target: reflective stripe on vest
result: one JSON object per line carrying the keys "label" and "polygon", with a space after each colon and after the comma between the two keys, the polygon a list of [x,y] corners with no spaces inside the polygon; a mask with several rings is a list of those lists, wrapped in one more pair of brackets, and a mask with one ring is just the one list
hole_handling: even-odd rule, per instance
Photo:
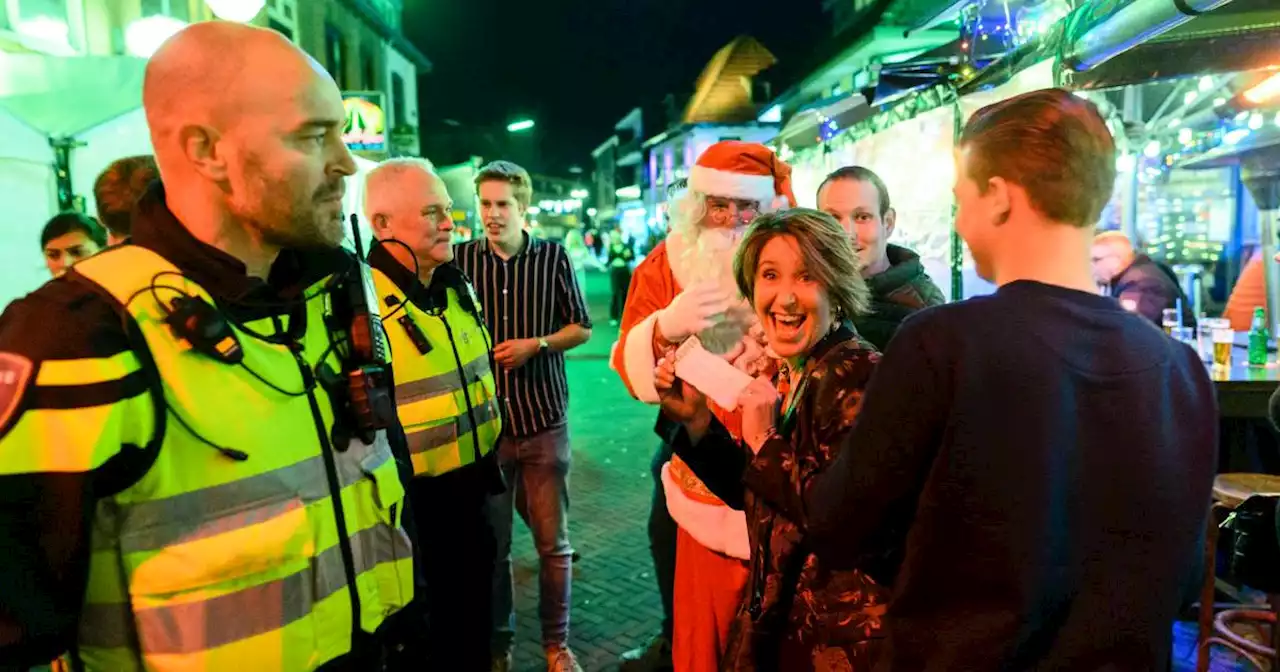
{"label": "reflective stripe on vest", "polygon": [[501,415],[496,396],[496,387],[489,363],[489,341],[487,331],[481,322],[462,308],[454,288],[447,289],[448,305],[438,317],[421,310],[384,274],[374,268],[373,277],[381,305],[389,305],[386,297],[395,297],[398,311],[415,323],[432,347],[428,353],[420,353],[397,314],[385,322],[395,358],[396,395],[399,417],[407,435],[414,475],[437,476],[471,464],[494,449],[501,427]]}
{"label": "reflective stripe on vest", "polygon": [[[89,670],[287,669],[311,670],[351,650],[352,606],[322,447],[333,430],[332,405],[322,387],[312,391],[321,417],[319,429],[297,360],[287,347],[261,341],[237,329],[246,367],[291,395],[272,390],[242,367],[223,364],[194,352],[173,337],[152,292],[137,292],[156,282],[161,301],[181,291],[208,299],[208,295],[153,251],[126,245],[86,260],[73,271],[99,285],[126,306],[140,329],[161,376],[168,410],[212,443],[246,452],[248,460],[233,461],[196,438],[179,422],[169,422],[155,464],[134,486],[98,502],[92,528],[88,586],[80,624],[79,651]],[[401,525],[405,491],[384,433],[370,446],[357,441],[333,454],[361,608],[359,627],[369,633],[412,599],[412,547]],[[300,357],[312,368],[331,352],[323,320],[324,299],[317,284],[308,290]],[[275,332],[273,319],[265,318],[244,325],[261,335]],[[46,374],[53,380],[75,379],[70,365]],[[115,374],[102,362],[84,375],[101,377]]]}
{"label": "reflective stripe on vest", "polygon": [[[155,435],[156,407],[149,393],[147,380],[136,355],[127,351],[106,357],[63,360],[45,360],[38,362],[21,414],[0,440],[0,475],[17,475],[35,473],[83,473],[95,470],[121,451],[123,445],[146,446]],[[41,445],[58,445],[58,450],[34,450]]]}

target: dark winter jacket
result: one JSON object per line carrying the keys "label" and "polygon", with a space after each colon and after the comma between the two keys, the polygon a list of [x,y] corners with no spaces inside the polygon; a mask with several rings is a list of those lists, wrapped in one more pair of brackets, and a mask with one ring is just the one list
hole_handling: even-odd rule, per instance
{"label": "dark winter jacket", "polygon": [[910,315],[924,308],[945,303],[945,296],[926,273],[918,255],[909,249],[891,244],[887,248],[887,255],[890,265],[888,269],[866,280],[872,299],[871,310],[868,314],[855,318],[853,322],[859,334],[883,351],[903,320]]}
{"label": "dark winter jacket", "polygon": [[1163,264],[1141,254],[1135,258],[1132,264],[1115,277],[1110,284],[1110,295],[1124,303],[1131,300],[1133,307],[1125,306],[1150,320],[1158,326],[1162,326],[1162,310],[1175,308],[1180,300],[1183,325],[1194,326],[1195,320],[1192,307],[1183,292],[1173,271]]}

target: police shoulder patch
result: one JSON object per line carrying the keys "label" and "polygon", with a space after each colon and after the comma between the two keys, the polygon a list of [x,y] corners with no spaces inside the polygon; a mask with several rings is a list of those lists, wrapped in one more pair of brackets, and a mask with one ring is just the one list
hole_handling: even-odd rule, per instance
{"label": "police shoulder patch", "polygon": [[34,368],[32,361],[25,357],[12,353],[0,352],[0,429],[6,427],[19,406]]}

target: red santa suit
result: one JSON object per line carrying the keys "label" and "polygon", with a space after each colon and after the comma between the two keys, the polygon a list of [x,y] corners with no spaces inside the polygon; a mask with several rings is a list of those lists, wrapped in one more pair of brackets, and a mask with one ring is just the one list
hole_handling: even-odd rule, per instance
{"label": "red santa suit", "polygon": [[[745,583],[750,550],[744,513],[727,506],[714,495],[677,456],[661,470],[668,511],[678,525],[673,651],[676,672],[716,672]],[[699,264],[710,260],[699,259],[695,249],[699,221],[678,226],[635,268],[623,312],[619,336],[610,361],[633,396],[646,403],[657,404],[660,400],[653,380],[657,357],[654,335],[661,315],[684,290],[693,285]],[[688,198],[711,196],[759,202],[765,210],[778,207],[780,196],[790,198],[789,168],[761,145],[726,140],[709,148],[691,171]],[[745,349],[733,366],[748,372],[765,353],[755,338],[744,335]],[[737,414],[711,404],[713,413],[736,437],[741,423]]]}

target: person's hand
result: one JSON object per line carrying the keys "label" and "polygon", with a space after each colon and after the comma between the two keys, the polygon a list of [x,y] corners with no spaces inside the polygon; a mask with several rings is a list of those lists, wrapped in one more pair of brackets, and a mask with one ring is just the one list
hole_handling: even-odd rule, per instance
{"label": "person's hand", "polygon": [[748,352],[748,346],[745,340],[741,340],[728,352],[719,356],[732,365],[734,364]]}
{"label": "person's hand", "polygon": [[537,339],[517,339],[501,342],[493,350],[495,362],[501,366],[510,370],[519,368],[538,352],[539,346]]}
{"label": "person's hand", "polygon": [[779,412],[780,397],[772,382],[764,377],[757,377],[738,395],[742,421],[742,434],[744,442],[753,450],[757,454],[767,439],[774,434]]}
{"label": "person's hand", "polygon": [[657,326],[663,339],[672,344],[679,344],[689,337],[714,325],[712,318],[727,311],[732,303],[733,297],[714,283],[694,284],[676,296],[668,306],[657,313]]}
{"label": "person's hand", "polygon": [[654,373],[654,383],[659,396],[662,411],[671,419],[688,425],[704,420],[709,412],[705,396],[695,388],[676,377],[674,352],[669,352],[658,360]]}

